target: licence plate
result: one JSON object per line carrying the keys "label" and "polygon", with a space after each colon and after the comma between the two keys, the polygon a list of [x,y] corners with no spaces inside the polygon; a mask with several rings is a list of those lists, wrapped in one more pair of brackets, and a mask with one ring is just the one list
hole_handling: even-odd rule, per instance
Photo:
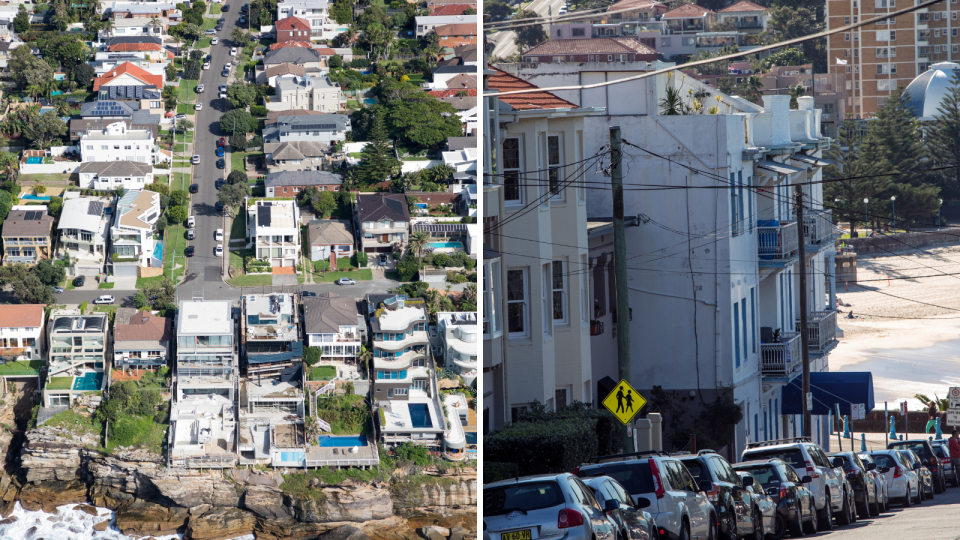
{"label": "licence plate", "polygon": [[531,540],[532,538],[531,530],[521,530],[501,534],[501,540]]}

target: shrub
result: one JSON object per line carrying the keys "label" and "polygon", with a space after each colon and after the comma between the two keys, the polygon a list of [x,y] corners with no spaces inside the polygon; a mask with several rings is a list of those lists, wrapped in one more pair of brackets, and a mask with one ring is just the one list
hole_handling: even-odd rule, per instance
{"label": "shrub", "polygon": [[358,251],[352,256],[352,261],[354,265],[360,268],[365,268],[368,263],[368,257],[367,253]]}
{"label": "shrub", "polygon": [[473,217],[471,216],[465,216],[461,218],[461,222],[465,224],[469,224],[473,223]]}
{"label": "shrub", "polygon": [[410,281],[414,281],[418,273],[418,266],[416,260],[408,259],[397,263],[397,270],[401,281],[409,282]]}
{"label": "shrub", "polygon": [[162,195],[170,196],[170,186],[167,184],[155,182],[145,186],[145,189],[151,191],[159,193]]}
{"label": "shrub", "polygon": [[484,459],[483,468],[483,477],[485,483],[514,478],[520,475],[518,466],[514,463],[492,462]]}
{"label": "shrub", "polygon": [[82,313],[86,313],[86,310],[88,303],[85,301],[80,304],[79,308],[81,312]]}
{"label": "shrub", "polygon": [[446,279],[448,283],[459,284],[467,282],[467,276],[460,272],[448,271]]}
{"label": "shrub", "polygon": [[417,445],[407,442],[405,442],[394,448],[393,452],[397,461],[408,462],[423,467],[430,465],[430,456],[426,447],[421,445]]}
{"label": "shrub", "polygon": [[231,171],[227,177],[227,182],[230,184],[247,184],[249,180],[247,174],[243,171]]}
{"label": "shrub", "polygon": [[484,461],[516,463],[519,475],[557,473],[572,470],[593,456],[597,456],[599,447],[596,432],[596,420],[584,418],[567,418],[552,421],[530,422],[521,422],[509,424],[498,432],[484,437]]}
{"label": "shrub", "polygon": [[319,347],[305,347],[304,350],[304,360],[307,364],[311,366],[315,365],[320,362],[322,349]]}
{"label": "shrub", "polygon": [[250,105],[250,112],[253,116],[258,117],[262,117],[267,116],[268,112],[266,107],[261,105]]}
{"label": "shrub", "polygon": [[449,266],[451,261],[449,256],[443,253],[434,253],[433,256],[432,264],[439,268]]}

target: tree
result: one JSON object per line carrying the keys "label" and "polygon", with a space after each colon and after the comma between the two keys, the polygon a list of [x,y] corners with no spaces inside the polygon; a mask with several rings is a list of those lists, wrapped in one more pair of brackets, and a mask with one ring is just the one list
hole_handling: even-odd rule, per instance
{"label": "tree", "polygon": [[798,109],[798,98],[805,95],[805,89],[802,85],[798,84],[789,88],[790,98],[790,109]]}
{"label": "tree", "polygon": [[231,151],[243,151],[247,149],[248,143],[245,133],[238,133],[230,136],[228,141],[231,147]]}
{"label": "tree", "polygon": [[30,28],[30,14],[26,9],[24,4],[20,4],[17,14],[14,19],[14,27],[15,33],[20,34],[27,32]]}
{"label": "tree", "polygon": [[341,56],[336,54],[330,58],[329,63],[329,67],[332,69],[337,69],[342,68],[343,64],[343,60]]}
{"label": "tree", "polygon": [[189,199],[189,195],[186,191],[182,190],[174,190],[170,195],[170,204],[173,206],[187,206]]}
{"label": "tree", "polygon": [[312,200],[312,205],[317,214],[323,216],[323,219],[329,219],[330,215],[336,208],[337,204],[332,192],[328,191],[319,192],[319,196]]}
{"label": "tree", "polygon": [[166,79],[169,81],[175,81],[178,77],[179,71],[177,67],[171,62],[165,69]]}
{"label": "tree", "polygon": [[173,206],[167,209],[167,214],[169,222],[176,223],[181,223],[185,222],[188,216],[188,211],[186,207],[182,206]]}
{"label": "tree", "polygon": [[895,185],[896,193],[896,216],[897,220],[892,227],[896,228],[901,226],[910,232],[911,222],[924,222],[935,216],[940,205],[939,200],[940,187],[928,184],[913,185],[909,183],[899,183]]}
{"label": "tree", "polygon": [[156,309],[161,309],[170,303],[174,302],[175,290],[173,283],[168,277],[164,276],[159,282],[147,286],[142,291],[151,305]]}
{"label": "tree", "polygon": [[42,259],[34,266],[34,273],[43,284],[50,286],[57,285],[63,282],[66,276],[65,268],[53,264],[49,259]]}
{"label": "tree", "polygon": [[133,301],[134,303],[134,307],[138,309],[143,309],[148,306],[146,295],[142,292],[137,292],[135,296]]}
{"label": "tree", "polygon": [[234,43],[237,47],[241,47],[245,43],[246,33],[241,27],[235,27],[231,34],[231,38]]}
{"label": "tree", "polygon": [[12,51],[8,65],[21,89],[27,90],[35,99],[43,86],[53,80],[55,70],[46,62],[38,58],[31,53],[30,47],[18,47]]}
{"label": "tree", "polygon": [[31,141],[31,145],[36,148],[48,148],[52,142],[67,133],[67,125],[62,119],[54,114],[38,114],[31,119],[23,130],[23,135]]}
{"label": "tree", "polygon": [[[834,219],[849,221],[852,238],[857,224],[862,215],[866,224],[866,209],[863,202],[864,198],[877,203],[889,197],[893,182],[889,176],[869,177],[870,165],[862,160],[860,155],[861,139],[861,128],[856,120],[845,120],[838,126],[836,143],[827,151],[827,157],[835,163],[824,168],[824,178],[832,181],[824,183],[824,201],[833,201]],[[856,179],[835,181],[843,178],[858,178]]]}
{"label": "tree", "polygon": [[[515,40],[518,48],[524,50],[528,49],[546,40],[547,35],[542,25],[529,25],[515,28],[516,36]],[[514,19],[537,18],[541,16],[534,11],[530,10],[522,10],[515,15]]]}
{"label": "tree", "polygon": [[308,365],[313,366],[319,363],[321,359],[322,353],[322,347],[305,347],[303,351],[303,358],[304,362]]}
{"label": "tree", "polygon": [[429,233],[425,231],[416,231],[409,236],[409,245],[412,252],[417,255],[418,261],[418,269],[422,268],[422,257],[426,249],[429,245],[430,239]]}
{"label": "tree", "polygon": [[230,184],[247,184],[249,180],[247,175],[244,171],[235,170],[231,171],[227,177],[227,182]]}
{"label": "tree", "polygon": [[95,77],[95,69],[87,63],[77,65],[73,70],[72,73],[74,79],[80,88],[86,88],[92,83]]}
{"label": "tree", "polygon": [[763,86],[761,78],[756,75],[750,75],[737,86],[737,93],[742,97],[756,104],[762,104]]}
{"label": "tree", "polygon": [[735,88],[732,79],[728,77],[717,78],[717,90],[726,95],[731,95],[735,92]]}
{"label": "tree", "polygon": [[31,273],[25,276],[24,278],[13,283],[14,294],[22,304],[50,304],[54,302],[54,297],[50,287],[43,284],[37,276]]}
{"label": "tree", "polygon": [[939,174],[938,183],[944,196],[952,199],[960,196],[960,74],[954,72],[951,81],[951,85],[943,97],[935,115],[936,121],[929,124],[926,133],[926,140],[932,158],[938,167],[953,167],[953,169],[943,171]]}
{"label": "tree", "polygon": [[244,109],[249,105],[255,103],[257,96],[257,88],[253,84],[242,82],[237,82],[229,86],[227,92],[227,96],[232,107]]}
{"label": "tree", "polygon": [[228,134],[239,133],[246,133],[255,131],[258,125],[258,121],[245,110],[233,109],[221,116],[219,124],[221,132]]}
{"label": "tree", "polygon": [[232,213],[243,205],[245,198],[250,195],[250,189],[247,184],[229,184],[222,187],[219,192],[218,199],[224,206],[230,209]]}
{"label": "tree", "polygon": [[387,119],[391,133],[397,134],[400,138],[417,146],[424,147],[437,147],[450,137],[463,136],[463,124],[454,107],[420,91],[421,96],[408,100],[391,101],[388,105]]}
{"label": "tree", "polygon": [[350,0],[336,0],[330,8],[329,11],[331,17],[339,24],[347,24],[352,22],[353,6],[353,2]]}
{"label": "tree", "polygon": [[762,61],[762,65],[766,69],[776,66],[798,66],[804,64],[804,57],[802,51],[795,47],[789,47],[776,51]]}
{"label": "tree", "polygon": [[388,137],[382,114],[378,110],[374,116],[371,128],[367,134],[368,143],[361,152],[361,161],[357,173],[360,180],[366,183],[378,183],[399,172],[401,166],[395,155]]}
{"label": "tree", "polygon": [[180,131],[188,131],[194,128],[195,126],[194,122],[186,119],[182,119],[177,122],[177,126]]}

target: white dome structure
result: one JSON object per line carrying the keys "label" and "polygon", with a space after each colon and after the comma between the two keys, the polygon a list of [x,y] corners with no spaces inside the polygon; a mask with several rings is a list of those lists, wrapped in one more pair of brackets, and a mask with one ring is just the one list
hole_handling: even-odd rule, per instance
{"label": "white dome structure", "polygon": [[951,62],[942,62],[931,65],[929,70],[921,74],[909,84],[905,90],[909,98],[909,106],[912,107],[914,116],[921,120],[933,120],[943,99],[950,89],[954,72],[960,69],[960,64]]}

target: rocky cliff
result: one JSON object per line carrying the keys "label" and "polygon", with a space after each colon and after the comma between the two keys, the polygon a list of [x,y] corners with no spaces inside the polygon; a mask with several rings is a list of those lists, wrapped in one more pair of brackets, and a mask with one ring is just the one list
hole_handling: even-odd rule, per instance
{"label": "rocky cliff", "polygon": [[428,471],[411,477],[398,469],[387,483],[361,483],[347,479],[333,486],[313,480],[308,496],[294,496],[281,489],[284,479],[281,473],[244,470],[210,471],[168,469],[160,456],[141,450],[120,451],[108,456],[96,450],[97,440],[61,429],[46,427],[29,431],[20,454],[21,468],[17,476],[0,476],[0,513],[5,518],[18,498],[26,510],[50,510],[62,504],[86,502],[117,511],[117,527],[126,534],[146,536],[185,533],[187,539],[215,540],[253,533],[259,538],[312,538],[347,524],[355,524],[375,538],[416,538],[415,529],[430,525],[461,526],[475,532],[477,495],[476,470],[465,470],[444,474]]}

